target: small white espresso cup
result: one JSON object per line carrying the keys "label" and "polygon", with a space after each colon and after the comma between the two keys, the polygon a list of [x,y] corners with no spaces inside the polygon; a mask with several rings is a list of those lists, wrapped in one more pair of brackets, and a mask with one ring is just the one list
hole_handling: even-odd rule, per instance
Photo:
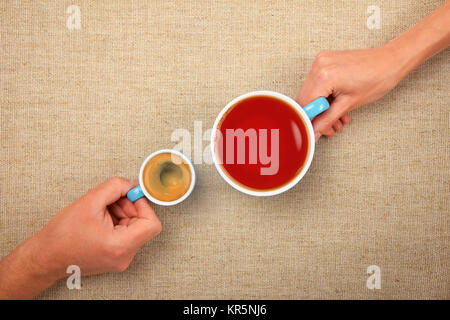
{"label": "small white espresso cup", "polygon": [[[180,152],[176,150],[170,149],[163,149],[152,153],[145,159],[141,166],[139,174],[139,185],[132,189],[127,193],[127,198],[132,202],[133,202],[145,196],[148,199],[152,202],[156,204],[164,206],[168,206],[175,205],[185,200],[192,192],[195,186],[196,180],[196,173],[193,165],[191,161],[187,156]],[[189,167],[191,174],[191,182],[189,188],[185,194],[179,198],[175,200],[171,201],[162,201],[153,197],[146,189],[143,182],[143,175],[144,169],[149,160],[161,153],[168,153],[176,155],[180,157]]]}
{"label": "small white espresso cup", "polygon": [[[323,112],[329,108],[329,103],[325,97],[320,97],[303,108],[295,101],[289,97],[277,92],[269,91],[254,91],[242,95],[234,99],[225,106],[218,115],[213,125],[211,137],[211,149],[213,161],[218,172],[225,181],[234,188],[243,193],[254,196],[273,196],[285,192],[294,186],[301,180],[308,170],[311,164],[313,158],[315,147],[315,137],[311,121],[315,116]],[[221,163],[220,157],[217,153],[217,136],[219,132],[219,127],[223,120],[226,116],[228,111],[241,101],[256,96],[267,96],[275,98],[286,103],[296,111],[298,116],[302,119],[308,133],[309,150],[303,167],[300,172],[293,176],[290,182],[277,188],[268,190],[255,190],[238,183],[229,177]]]}

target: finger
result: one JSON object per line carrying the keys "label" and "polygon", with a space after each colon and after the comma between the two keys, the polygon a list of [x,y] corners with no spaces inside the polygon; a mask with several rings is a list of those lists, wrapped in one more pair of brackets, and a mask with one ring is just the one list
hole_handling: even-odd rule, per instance
{"label": "finger", "polygon": [[312,102],[320,97],[327,97],[332,94],[332,91],[329,86],[323,85],[319,87],[312,87],[307,83],[302,86],[296,100],[303,108]]}
{"label": "finger", "polygon": [[340,119],[343,124],[346,125],[350,123],[350,117],[348,113],[346,114],[345,114],[340,118],[342,119]]}
{"label": "finger", "polygon": [[320,133],[316,132],[315,133],[315,142],[316,142],[320,139],[321,135]]}
{"label": "finger", "polygon": [[342,131],[343,127],[343,126],[342,122],[338,119],[333,125],[333,128],[334,130],[339,132]]}
{"label": "finger", "polygon": [[148,201],[144,198],[141,198],[134,202],[134,203],[137,213],[137,217],[152,220],[158,219],[155,212],[151,207]]}
{"label": "finger", "polygon": [[91,195],[96,198],[98,203],[104,207],[113,203],[120,199],[120,198],[125,197],[127,192],[132,189],[135,185],[129,180],[125,178],[113,177],[99,185],[91,191]]}
{"label": "finger", "polygon": [[124,241],[128,242],[129,246],[132,248],[138,248],[142,246],[146,242],[154,238],[160,233],[162,228],[160,220],[151,221],[146,219],[142,219],[138,218],[135,222],[128,224],[127,228],[123,234],[124,238]]}
{"label": "finger", "polygon": [[136,209],[138,213],[138,217],[132,218],[126,227],[127,228],[118,228],[114,230],[117,231],[117,236],[120,237],[120,241],[127,245],[131,248],[138,248],[144,243],[153,238],[160,233],[162,226],[160,221],[153,210],[145,199],[140,199],[135,202]]}
{"label": "finger", "polygon": [[324,135],[330,138],[332,138],[334,136],[335,132],[333,128],[328,128],[330,129],[324,130],[326,131],[322,134],[318,132],[315,132],[315,141],[317,142],[323,134]]}
{"label": "finger", "polygon": [[154,211],[151,207],[146,199],[142,198],[137,200],[134,204],[137,210],[138,218],[134,223],[130,224],[128,230],[132,239],[136,242],[139,246],[156,236],[161,230],[161,223],[159,219]]}
{"label": "finger", "polygon": [[109,211],[113,218],[120,219],[118,220],[122,219],[127,218],[127,216],[122,208],[116,203],[112,203],[112,204],[108,206]]}
{"label": "finger", "polygon": [[125,197],[120,199],[115,203],[117,203],[119,207],[120,206],[127,218],[128,217],[137,217],[137,211],[134,204]]}
{"label": "finger", "polygon": [[316,132],[330,136],[331,133],[330,128],[333,132],[332,135],[334,135],[334,131],[332,127],[334,123],[338,120],[345,114],[348,107],[348,103],[346,99],[337,97],[333,102],[329,109],[315,117],[312,122],[315,133]]}
{"label": "finger", "polygon": [[134,217],[130,218],[126,218],[122,219],[119,221],[119,225],[123,225],[127,226],[135,222],[138,218],[137,217]]}
{"label": "finger", "polygon": [[329,128],[325,130],[324,131],[322,134],[330,138],[332,138],[334,136],[335,132],[333,128]]}
{"label": "finger", "polygon": [[114,226],[119,224],[119,218],[118,218],[113,214],[111,213],[109,209],[106,209],[105,211],[105,215],[109,216],[111,219]]}

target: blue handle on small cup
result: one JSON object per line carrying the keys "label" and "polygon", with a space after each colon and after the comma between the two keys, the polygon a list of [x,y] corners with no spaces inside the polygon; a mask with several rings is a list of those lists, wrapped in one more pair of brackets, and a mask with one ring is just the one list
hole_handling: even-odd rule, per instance
{"label": "blue handle on small cup", "polygon": [[319,97],[319,98],[315,100],[303,108],[309,118],[312,119],[319,114],[327,110],[330,106],[326,98],[324,97]]}
{"label": "blue handle on small cup", "polygon": [[127,198],[132,202],[134,202],[139,199],[145,196],[140,186],[139,185],[127,192]]}

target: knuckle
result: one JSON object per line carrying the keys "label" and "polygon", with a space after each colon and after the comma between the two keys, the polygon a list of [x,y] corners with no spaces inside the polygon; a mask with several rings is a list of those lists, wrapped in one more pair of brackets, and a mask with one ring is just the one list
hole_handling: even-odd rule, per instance
{"label": "knuckle", "polygon": [[162,224],[160,220],[158,218],[158,221],[157,219],[153,225],[152,229],[154,236],[159,235],[162,230]]}
{"label": "knuckle", "polygon": [[358,107],[357,103],[353,102],[355,101],[349,100],[345,108],[345,112],[347,113],[352,110]]}
{"label": "knuckle", "polygon": [[322,60],[326,58],[328,58],[329,54],[329,51],[323,50],[322,50],[317,54],[316,59],[318,60]]}
{"label": "knuckle", "polygon": [[122,261],[116,264],[115,268],[117,272],[124,272],[129,266],[130,264],[131,263],[125,260],[123,261]]}
{"label": "knuckle", "polygon": [[115,245],[113,248],[113,256],[118,259],[119,259],[125,256],[127,252],[126,248],[120,245]]}
{"label": "knuckle", "polygon": [[89,198],[95,193],[95,189],[93,188],[89,188],[83,197],[85,198]]}
{"label": "knuckle", "polygon": [[94,189],[88,189],[88,191],[83,195],[79,198],[80,201],[89,207],[96,203],[96,190]]}
{"label": "knuckle", "polygon": [[123,257],[127,254],[127,251],[125,247],[112,241],[110,241],[105,247],[104,249],[107,256],[115,260],[117,259],[121,259]]}
{"label": "knuckle", "polygon": [[322,125],[321,125],[323,129],[323,130],[327,130],[328,129],[334,124],[334,120],[330,118],[327,117],[322,120]]}
{"label": "knuckle", "polygon": [[115,251],[114,250],[113,245],[109,244],[105,244],[102,249],[102,254],[109,258],[113,257],[114,258]]}
{"label": "knuckle", "polygon": [[119,176],[115,176],[109,179],[110,183],[115,184],[113,185],[118,185],[122,182],[122,178],[118,177]]}
{"label": "knuckle", "polygon": [[314,61],[314,64],[319,65],[319,66],[324,64],[328,59],[330,55],[329,51],[320,51],[317,55]]}
{"label": "knuckle", "polygon": [[332,75],[332,70],[329,69],[331,68],[320,68],[320,70],[318,72],[318,79],[321,81],[326,81],[330,80],[330,79]]}

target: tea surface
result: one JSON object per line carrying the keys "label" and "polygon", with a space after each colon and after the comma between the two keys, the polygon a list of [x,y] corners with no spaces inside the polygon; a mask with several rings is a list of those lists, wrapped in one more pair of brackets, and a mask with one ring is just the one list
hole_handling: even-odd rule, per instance
{"label": "tea surface", "polygon": [[[307,128],[297,111],[286,102],[270,96],[253,96],[239,102],[226,112],[218,128],[222,136],[216,140],[216,148],[223,150],[222,155],[218,152],[223,167],[230,178],[239,184],[251,189],[262,190],[275,189],[287,184],[297,176],[305,164],[308,154],[309,146]],[[245,141],[245,148],[243,152],[239,148],[243,145],[241,141]],[[223,144],[223,148],[219,147]]]}

